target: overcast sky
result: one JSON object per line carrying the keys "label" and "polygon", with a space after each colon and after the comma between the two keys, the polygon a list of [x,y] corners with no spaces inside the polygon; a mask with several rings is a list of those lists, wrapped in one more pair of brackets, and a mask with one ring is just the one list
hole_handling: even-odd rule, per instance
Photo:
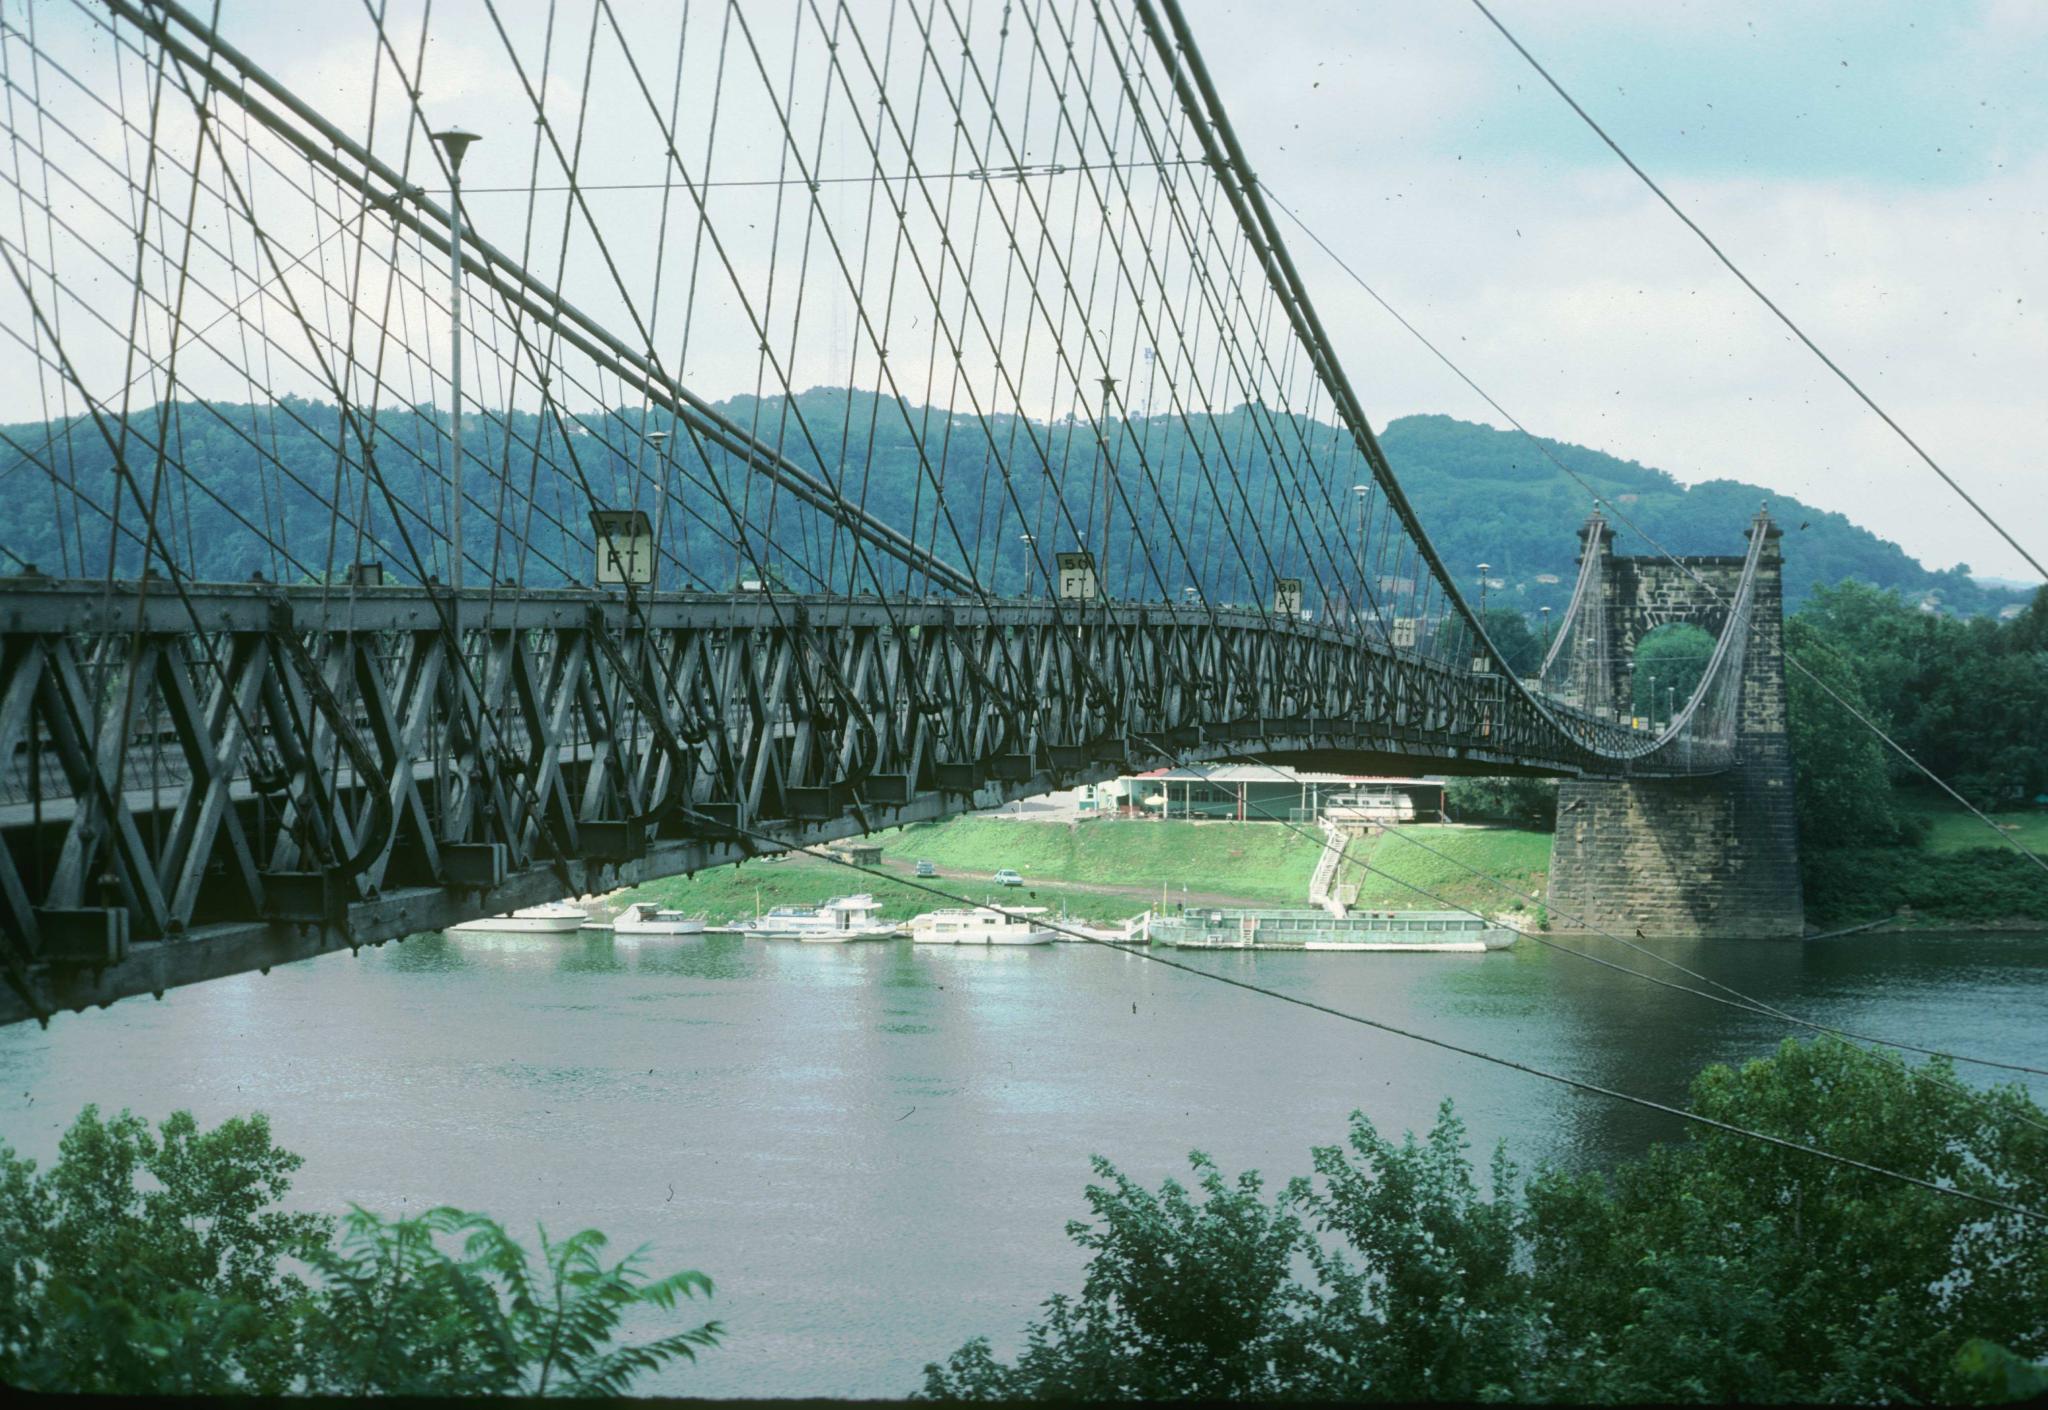
{"label": "overcast sky", "polygon": [[[1260,175],[1360,272],[1532,429],[1664,468],[1686,481],[1728,476],[1764,483],[1848,515],[1932,563],[2030,579],[2031,571],[1711,258],[1464,0],[1427,3],[1183,0]],[[2048,4],[2019,0],[1978,3],[1624,3],[1620,0],[1497,0],[1494,11],[1685,210],[2032,552],[2048,558],[2048,474],[2039,419],[2048,364]],[[1419,411],[1498,419],[1300,240],[1296,253],[1363,400],[1376,420]]]}
{"label": "overcast sky", "polygon": [[[1977,573],[2027,578],[2027,567],[1742,289],[1537,78],[1466,0],[1182,0],[1246,148],[1265,185],[1533,430],[1670,470],[1683,481],[1739,476],[1843,512],[1938,567],[1966,561]],[[1496,0],[1497,13],[1722,246],[2037,555],[2048,558],[2048,478],[2036,416],[2048,379],[2048,64],[2048,2],[1978,2]],[[1301,236],[1293,250],[1365,408],[1376,424],[1417,411],[1498,420]],[[532,120],[477,0],[437,3],[423,110],[488,134],[465,171],[478,187],[524,181]],[[326,112],[362,112],[369,68],[362,9],[243,4],[227,4],[224,30]],[[585,180],[659,179],[659,147],[607,137],[600,123]],[[720,364],[707,333],[682,375],[713,399],[752,388],[740,363]],[[652,228],[657,196],[621,191],[594,198],[627,245]],[[521,195],[477,193],[472,214],[486,234],[517,247]],[[539,0],[498,0],[531,64],[543,29]],[[633,34],[674,25],[667,0],[615,0]],[[856,168],[853,137],[838,132],[822,165]],[[565,45],[577,49],[588,5],[563,4]],[[416,5],[390,0],[394,31],[417,33]],[[766,25],[791,12],[792,0],[747,0]],[[41,12],[92,37],[77,13],[53,4]],[[679,88],[686,110],[712,89],[694,77]],[[591,80],[601,102],[617,98],[617,73]],[[995,0],[954,1],[986,20]]]}

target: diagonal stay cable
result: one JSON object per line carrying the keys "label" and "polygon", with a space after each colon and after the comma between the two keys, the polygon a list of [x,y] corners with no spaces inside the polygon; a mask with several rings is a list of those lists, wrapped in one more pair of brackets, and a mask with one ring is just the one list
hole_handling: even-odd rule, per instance
{"label": "diagonal stay cable", "polygon": [[2043,578],[2048,580],[2048,568],[2025,548],[1888,413],[1775,302],[1743,272],[1695,220],[1679,207],[1508,29],[1481,0],[1472,0],[1473,5],[1600,139],[1762,304],[1899,438],[1988,525]]}
{"label": "diagonal stay cable", "polygon": [[[1532,443],[1541,454],[1673,564],[1687,572],[1699,586],[1720,600],[1723,595],[1693,568],[1638,525],[1617,505],[1600,500],[1595,488],[1551,449],[1548,443],[1529,429],[1392,305],[1268,186],[1265,190],[1279,208],[1375,302],[1504,419]],[[1787,662],[1881,740],[1888,747],[1994,832],[2002,842],[2047,872],[2048,862],[1997,824],[1791,652],[1785,652]]]}
{"label": "diagonal stay cable", "polygon": [[[1787,1023],[1844,1038],[1975,1065],[2048,1077],[2048,1069],[1938,1049],[1829,1025],[1788,1012],[1605,929],[1433,846],[1390,824],[1376,824],[1396,838],[1458,868],[1519,899],[1541,907],[1592,933],[1722,991],[1724,997],[1630,968],[1529,932],[1522,933],[1544,946],[1719,1003],[1771,1016]],[[1368,865],[1367,869],[1446,906],[1486,920],[1482,912]],[[1320,842],[1312,833],[1248,800],[1246,806],[1287,829]],[[1273,769],[1277,777],[1284,777],[1270,762],[1220,746],[1222,753],[1243,762]],[[1152,748],[1167,758],[1162,741],[1152,739]]]}

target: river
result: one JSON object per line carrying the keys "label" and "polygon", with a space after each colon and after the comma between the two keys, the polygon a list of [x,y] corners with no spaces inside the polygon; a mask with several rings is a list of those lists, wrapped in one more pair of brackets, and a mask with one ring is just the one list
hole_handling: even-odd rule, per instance
{"label": "river", "polygon": [[[1082,1264],[1062,1225],[1083,1214],[1088,1155],[1100,1152],[1146,1182],[1183,1172],[1190,1147],[1279,1182],[1308,1168],[1310,1146],[1339,1140],[1354,1107],[1390,1132],[1427,1127],[1443,1097],[1454,1096],[1481,1158],[1501,1139],[1521,1163],[1597,1164],[1675,1134],[1669,1119],[1108,950],[1082,945],[988,951],[882,943],[818,947],[724,936],[640,941],[589,937],[430,936],[119,1003],[108,1009],[0,1031],[0,1136],[44,1161],[85,1102],[159,1118],[185,1107],[206,1124],[253,1109],[270,1113],[278,1143],[305,1156],[293,1203],[338,1212],[351,1201],[394,1213],[444,1203],[490,1211],[521,1233],[602,1227],[618,1252],[651,1243],[653,1270],[695,1267],[713,1276],[725,1345],[637,1389],[676,1395],[901,1395],[919,1384],[922,1364],[985,1332],[1004,1352],[1045,1294],[1077,1288]],[[1169,954],[1215,970],[1558,1072],[1674,1103],[1700,1064],[1767,1053],[1783,1025],[1527,944],[1490,955]],[[1801,1016],[1937,1047],[2038,1064],[2048,995],[2048,939],[1924,934],[1806,943],[1662,944],[1669,956]],[[1647,962],[1597,939],[1570,942],[1639,967]]]}

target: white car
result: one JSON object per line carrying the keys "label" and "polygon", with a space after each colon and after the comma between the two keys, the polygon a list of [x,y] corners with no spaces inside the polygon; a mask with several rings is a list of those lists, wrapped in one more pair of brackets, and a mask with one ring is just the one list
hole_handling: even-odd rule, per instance
{"label": "white car", "polygon": [[993,880],[996,884],[1008,887],[1021,887],[1024,883],[1022,876],[1019,872],[1011,868],[1003,868],[994,873]]}

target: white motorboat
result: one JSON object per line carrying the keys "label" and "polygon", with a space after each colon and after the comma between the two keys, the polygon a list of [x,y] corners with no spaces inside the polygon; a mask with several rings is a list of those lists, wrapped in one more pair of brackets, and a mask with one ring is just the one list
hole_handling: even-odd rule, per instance
{"label": "white motorboat", "polygon": [[1056,932],[1037,919],[1046,909],[1041,907],[997,909],[989,906],[939,909],[921,914],[911,920],[911,937],[914,943],[931,944],[1003,945],[1038,945],[1051,943]]}
{"label": "white motorboat", "polygon": [[682,911],[664,908],[654,902],[638,902],[629,906],[614,919],[612,927],[615,935],[663,935],[672,936],[701,934],[706,930],[707,921],[704,915],[689,915]]}
{"label": "white motorboat", "polygon": [[519,909],[507,914],[462,923],[449,928],[456,932],[521,933],[566,933],[579,929],[588,918],[581,908],[562,902],[552,902],[537,906]]}
{"label": "white motorboat", "polygon": [[898,932],[899,926],[880,920],[881,907],[869,893],[859,893],[835,898],[817,906],[799,905],[778,906],[759,916],[744,931],[757,938],[787,938],[813,943],[842,943],[857,940],[889,938]]}

